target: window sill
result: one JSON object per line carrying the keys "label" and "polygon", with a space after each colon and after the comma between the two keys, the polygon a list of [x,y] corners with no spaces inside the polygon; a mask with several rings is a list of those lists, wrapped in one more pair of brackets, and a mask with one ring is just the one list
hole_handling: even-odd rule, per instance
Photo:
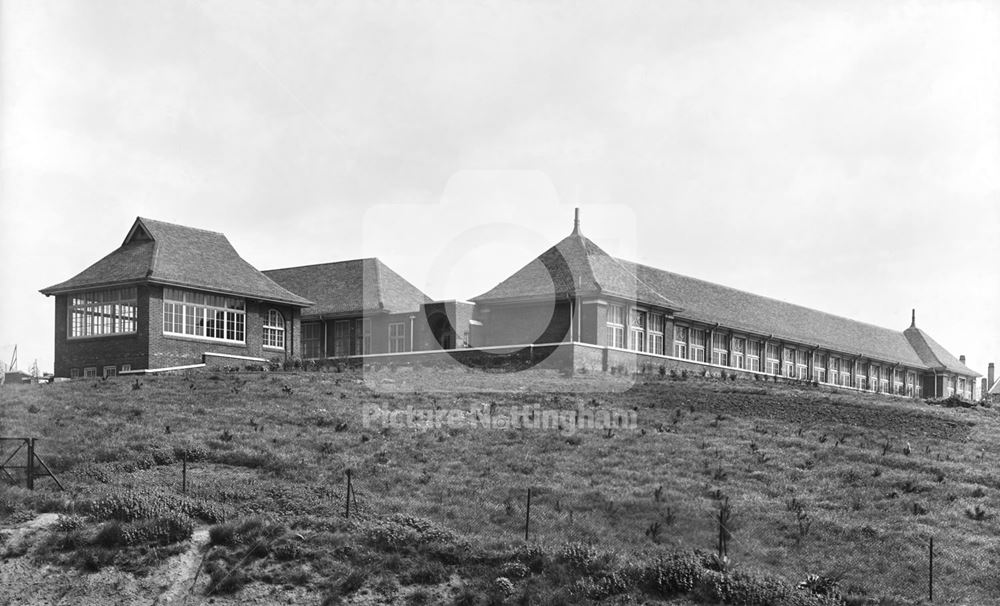
{"label": "window sill", "polygon": [[281,347],[266,345],[261,346],[264,350],[280,352],[284,352],[286,348],[282,347]]}
{"label": "window sill", "polygon": [[233,347],[247,348],[246,342],[232,341],[208,337],[203,337],[191,335],[184,335],[168,333],[163,333],[162,336],[167,339],[192,342],[209,343],[220,345],[225,345]]}

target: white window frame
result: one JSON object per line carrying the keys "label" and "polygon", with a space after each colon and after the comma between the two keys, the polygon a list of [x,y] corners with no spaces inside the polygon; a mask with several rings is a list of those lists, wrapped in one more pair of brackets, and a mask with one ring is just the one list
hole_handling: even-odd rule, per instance
{"label": "white window frame", "polygon": [[688,354],[689,327],[682,325],[674,325],[673,348],[673,356],[676,357],[686,359]]}
{"label": "white window frame", "polygon": [[767,373],[777,376],[781,374],[782,370],[781,357],[781,346],[775,343],[765,343],[764,352],[765,360],[766,364],[765,369]]}
{"label": "white window frame", "polygon": [[122,372],[128,372],[132,370],[131,365],[132,364],[122,364],[120,370]]}
{"label": "white window frame", "polygon": [[747,357],[747,338],[740,336],[733,336],[730,340],[730,365],[735,368],[744,369]]}
{"label": "white window frame", "polygon": [[[692,327],[689,331],[689,355],[691,360],[701,362],[709,361],[706,357],[706,349],[708,345],[708,333],[706,329]],[[701,334],[701,345],[695,343],[695,335]]]}
{"label": "white window frame", "polygon": [[102,375],[104,379],[117,376],[117,367],[113,365],[108,365],[103,367],[102,371]]}
{"label": "white window frame", "polygon": [[607,346],[612,348],[625,349],[625,321],[624,306],[616,304],[609,304],[607,314],[606,326]]}
{"label": "white window frame", "polygon": [[[761,372],[761,342],[755,339],[749,338],[747,339],[746,362],[746,368],[751,371],[757,372]],[[755,350],[757,353],[750,353]]]}
{"label": "white window frame", "polygon": [[664,343],[665,338],[665,315],[652,313],[648,317],[647,321],[649,322],[648,335],[649,352],[658,355],[665,355]]}
{"label": "white window frame", "polygon": [[644,310],[636,308],[631,308],[629,312],[629,339],[628,348],[634,351],[641,352],[646,352],[647,343],[646,334],[648,319],[648,312]]}
{"label": "white window frame", "polygon": [[136,334],[138,319],[137,287],[129,287],[82,292],[68,295],[67,304],[67,339],[78,339]]}
{"label": "white window frame", "polygon": [[[712,363],[721,366],[728,366],[729,360],[729,351],[727,345],[728,339],[726,333],[718,330],[712,333]],[[721,342],[721,348],[716,344]]]}
{"label": "white window frame", "polygon": [[[163,334],[167,336],[238,345],[246,345],[246,304],[244,299],[198,291],[168,287],[163,289]],[[209,331],[222,332],[223,337],[209,336]],[[232,333],[232,338],[225,336]],[[222,328],[217,327],[221,321]]]}
{"label": "white window frame", "polygon": [[268,311],[263,323],[263,347],[266,349],[279,350],[283,351],[285,348],[285,321],[282,313],[278,309],[271,308]]}
{"label": "white window frame", "polygon": [[84,378],[97,378],[98,376],[96,367],[84,367]]}

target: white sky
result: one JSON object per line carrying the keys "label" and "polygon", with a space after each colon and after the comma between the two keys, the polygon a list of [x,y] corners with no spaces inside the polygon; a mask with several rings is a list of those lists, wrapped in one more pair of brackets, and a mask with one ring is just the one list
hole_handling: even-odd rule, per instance
{"label": "white sky", "polygon": [[137,215],[225,232],[244,258],[263,269],[376,255],[435,298],[471,298],[494,285],[571,230],[573,205],[583,207],[583,232],[614,255],[888,327],[904,329],[915,306],[919,326],[981,373],[1000,353],[1000,8],[997,2],[582,2],[149,2],[0,1],[0,318],[0,359],[7,361],[16,342],[22,369],[37,357],[41,370],[52,370],[54,302],[36,291],[71,277],[118,246]]}

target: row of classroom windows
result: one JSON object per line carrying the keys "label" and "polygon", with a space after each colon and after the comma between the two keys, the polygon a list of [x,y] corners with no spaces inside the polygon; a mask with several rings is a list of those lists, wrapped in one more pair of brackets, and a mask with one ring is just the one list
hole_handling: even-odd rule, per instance
{"label": "row of classroom windows", "polygon": [[[708,330],[690,326],[674,325],[672,338],[672,353],[665,351],[665,319],[663,315],[639,309],[630,309],[626,319],[624,306],[611,304],[608,308],[607,331],[607,344],[611,347],[659,355],[665,355],[744,370],[785,376],[790,378],[816,380],[823,383],[874,391],[889,392],[917,397],[922,395],[916,372],[906,371],[896,369],[840,357],[820,351],[810,352],[806,350],[722,332],[711,333],[711,344]],[[958,378],[955,384],[946,386],[949,391],[966,392],[965,378]],[[811,355],[814,376],[809,377],[809,359]]]}
{"label": "row of classroom windows", "polygon": [[[324,323],[302,323],[302,338],[303,358],[310,359],[329,357],[343,357],[355,355],[364,355],[372,353],[372,333],[371,320],[367,318],[357,318],[332,321],[333,329],[332,347],[324,347]],[[399,353],[409,351],[406,332],[405,322],[392,322],[388,324],[386,349],[387,353]]]}

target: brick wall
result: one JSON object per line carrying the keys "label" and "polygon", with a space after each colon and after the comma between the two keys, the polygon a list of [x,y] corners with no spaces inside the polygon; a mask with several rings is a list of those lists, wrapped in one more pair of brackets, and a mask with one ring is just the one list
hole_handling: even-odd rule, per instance
{"label": "brick wall", "polygon": [[[239,344],[188,337],[164,335],[163,330],[163,287],[151,286],[149,290],[148,314],[149,318],[149,368],[167,368],[201,363],[205,352],[270,359],[277,358],[282,361],[291,356],[290,351],[300,350],[301,326],[297,311],[291,307],[247,300],[245,320],[245,344]],[[273,308],[281,312],[286,321],[285,350],[263,348],[263,326],[268,310]],[[288,334],[288,323],[291,322],[292,334]]]}
{"label": "brick wall", "polygon": [[56,377],[70,377],[72,369],[78,369],[80,377],[84,376],[84,369],[90,367],[96,368],[98,376],[102,375],[104,366],[115,366],[119,372],[123,365],[129,365],[134,370],[148,368],[148,357],[149,295],[147,287],[138,287],[137,292],[138,315],[136,334],[114,335],[69,339],[68,334],[68,295],[56,295],[55,300],[54,372]]}
{"label": "brick wall", "polygon": [[[531,304],[488,305],[476,313],[476,319],[483,323],[483,333],[485,337],[479,345],[484,346],[514,344],[561,342],[570,338],[571,316],[571,301],[562,300],[555,302],[543,302]],[[550,319],[555,321],[550,325]],[[555,306],[556,313],[552,314]]]}

